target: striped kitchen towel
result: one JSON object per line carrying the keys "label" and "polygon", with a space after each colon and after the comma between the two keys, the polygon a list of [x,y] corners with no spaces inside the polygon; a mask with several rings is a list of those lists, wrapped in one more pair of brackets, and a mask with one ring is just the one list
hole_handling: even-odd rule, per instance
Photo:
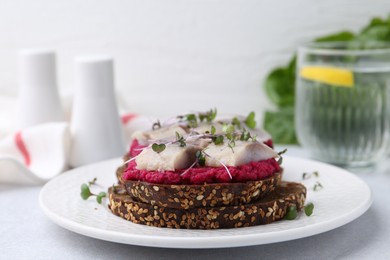
{"label": "striped kitchen towel", "polygon": [[68,168],[69,148],[71,138],[68,125],[67,123],[47,123],[22,130],[9,135],[0,141],[0,182],[6,183],[25,184],[37,184],[45,182]]}
{"label": "striped kitchen towel", "polygon": [[[60,123],[48,123],[35,126],[10,134],[4,138],[0,139],[0,183],[27,184],[41,184],[69,169],[70,147],[72,139],[68,122],[62,122]],[[121,115],[122,123],[127,147],[131,141],[131,135],[136,131],[150,129],[153,121],[146,117],[131,113]]]}

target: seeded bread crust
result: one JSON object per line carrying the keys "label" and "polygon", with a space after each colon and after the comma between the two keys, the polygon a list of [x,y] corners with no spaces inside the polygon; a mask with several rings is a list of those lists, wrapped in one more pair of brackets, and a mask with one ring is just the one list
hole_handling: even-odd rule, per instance
{"label": "seeded bread crust", "polygon": [[142,224],[150,226],[160,227],[194,229],[207,229],[230,228],[246,227],[271,223],[283,219],[287,212],[288,207],[295,206],[299,212],[303,208],[306,196],[306,187],[298,183],[281,182],[272,193],[263,198],[248,204],[233,206],[211,207],[195,207],[186,209],[182,208],[172,208],[149,204],[137,201],[127,194],[126,189],[122,186],[116,187],[115,190],[109,188],[109,207],[114,214],[137,224]]}
{"label": "seeded bread crust", "polygon": [[257,181],[250,181],[243,183],[213,183],[201,185],[177,185],[155,184],[139,181],[133,181],[123,180],[122,176],[125,166],[123,166],[117,169],[117,177],[119,181],[126,189],[129,196],[138,201],[153,205],[164,207],[183,209],[187,209],[197,207],[208,207],[229,206],[245,204],[262,198],[275,190],[275,188],[281,181],[282,173],[276,173],[271,177]]}

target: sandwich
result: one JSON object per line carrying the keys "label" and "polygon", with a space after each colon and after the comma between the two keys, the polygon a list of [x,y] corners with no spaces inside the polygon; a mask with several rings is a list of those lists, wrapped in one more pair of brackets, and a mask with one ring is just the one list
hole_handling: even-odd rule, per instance
{"label": "sandwich", "polygon": [[252,113],[246,117],[216,118],[216,110],[211,110],[205,113],[183,115],[163,124],[156,122],[151,130],[135,133],[129,152],[125,155],[123,165],[118,168],[116,173],[118,184],[109,190],[110,209],[115,214],[135,223],[160,227],[206,229],[243,227],[270,223],[283,218],[286,214],[289,207],[294,206],[299,210],[303,207],[306,195],[306,189],[302,184],[282,182],[283,169],[279,163],[280,155],[273,149],[271,136],[265,131],[255,127]]}

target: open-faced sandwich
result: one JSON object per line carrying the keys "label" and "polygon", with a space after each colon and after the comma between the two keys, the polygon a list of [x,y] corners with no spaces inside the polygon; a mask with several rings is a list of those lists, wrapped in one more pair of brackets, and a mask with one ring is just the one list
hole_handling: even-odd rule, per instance
{"label": "open-faced sandwich", "polygon": [[136,223],[160,227],[206,229],[244,227],[269,223],[284,218],[289,207],[294,206],[298,210],[302,209],[306,195],[306,189],[302,184],[281,182],[283,168],[279,164],[279,154],[273,150],[271,136],[263,130],[255,128],[254,113],[250,114],[246,117],[216,118],[216,110],[211,110],[205,113],[183,115],[165,124],[155,123],[150,131],[135,133],[130,150],[124,159],[124,163],[117,171],[118,185],[109,189],[110,210],[116,215]]}

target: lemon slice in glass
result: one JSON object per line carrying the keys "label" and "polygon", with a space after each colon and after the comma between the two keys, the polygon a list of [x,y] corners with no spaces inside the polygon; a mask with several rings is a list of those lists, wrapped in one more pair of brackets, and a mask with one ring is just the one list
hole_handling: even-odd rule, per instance
{"label": "lemon slice in glass", "polygon": [[301,69],[299,74],[303,79],[316,81],[327,84],[336,86],[345,87],[354,87],[354,79],[353,72],[350,70],[342,68],[331,67],[319,66],[306,66]]}

